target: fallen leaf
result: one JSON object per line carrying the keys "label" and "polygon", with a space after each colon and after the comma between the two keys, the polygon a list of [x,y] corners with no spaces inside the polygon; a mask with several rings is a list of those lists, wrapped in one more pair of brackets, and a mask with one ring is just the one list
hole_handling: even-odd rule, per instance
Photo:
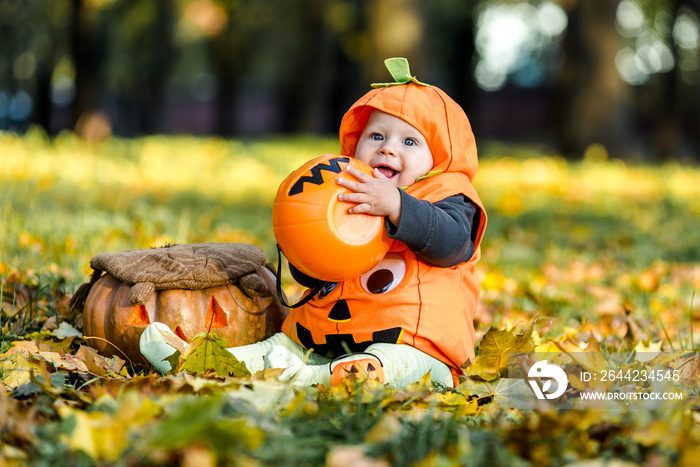
{"label": "fallen leaf", "polygon": [[75,371],[89,373],[87,365],[81,360],[76,358],[70,354],[62,355],[56,352],[51,352],[41,351],[34,358],[39,358],[53,365],[54,367],[68,371]]}
{"label": "fallen leaf", "polygon": [[223,377],[231,375],[237,377],[251,376],[244,362],[241,362],[226,349],[226,340],[214,334],[208,333],[198,335],[194,338],[192,343],[188,344],[181,356],[182,364],[178,370],[193,373],[202,373],[209,369],[213,369],[219,377]]}
{"label": "fallen leaf", "polygon": [[600,350],[597,342],[591,334],[587,345],[584,349],[574,342],[568,337],[562,341],[556,342],[557,347],[562,351],[571,357],[572,360],[591,373],[598,374],[603,371],[609,369],[609,366]]}
{"label": "fallen leaf", "polygon": [[473,380],[469,379],[457,386],[454,391],[464,394],[464,395],[473,399],[482,411],[485,406],[489,406],[494,412],[509,407],[509,387],[514,384],[524,384],[523,380],[514,380],[506,378],[501,378],[493,382]]}
{"label": "fallen leaf", "polygon": [[634,430],[631,434],[631,438],[636,442],[648,448],[656,446],[660,446],[664,448],[674,448],[676,443],[677,438],[676,434],[668,421],[664,420],[654,420],[647,426],[638,430]]}
{"label": "fallen leaf", "polygon": [[662,353],[647,363],[651,369],[660,367],[669,369],[677,372],[677,382],[689,388],[696,388],[700,387],[700,352],[679,351],[677,352],[668,352]]}
{"label": "fallen leaf", "polygon": [[182,456],[181,467],[216,467],[216,455],[208,449],[204,443],[195,443],[194,445],[188,446],[182,450]]}
{"label": "fallen leaf", "polygon": [[41,331],[50,331],[54,330],[58,328],[57,318],[54,316],[50,317],[49,317],[43,325],[41,329]]}
{"label": "fallen leaf", "polygon": [[161,409],[149,399],[141,397],[133,391],[127,393],[115,402],[111,402],[111,410],[101,411],[99,405],[89,412],[77,410],[64,404],[59,405],[57,409],[62,419],[72,419],[75,425],[72,431],[63,437],[71,448],[82,451],[97,460],[116,461],[129,444],[129,432],[137,428],[161,413]]}
{"label": "fallen leaf", "polygon": [[117,356],[106,358],[98,354],[96,349],[88,346],[82,345],[75,354],[75,357],[81,360],[92,374],[99,376],[116,375],[122,370],[126,362]]}
{"label": "fallen leaf", "polygon": [[484,336],[479,345],[479,353],[474,362],[467,369],[467,374],[471,377],[475,377],[487,381],[493,381],[506,374],[507,370],[509,353],[519,353],[531,351],[534,347],[531,341],[531,335],[533,331],[533,324],[527,327],[522,334],[516,334],[511,331],[497,330],[492,328]]}
{"label": "fallen leaf", "polygon": [[39,369],[39,363],[22,355],[14,355],[0,358],[0,379],[9,389],[14,389],[31,381],[31,369]]}
{"label": "fallen leaf", "polygon": [[[663,341],[645,343],[640,341],[636,345],[634,349],[637,354],[643,354],[650,353],[654,354],[662,351]],[[638,355],[637,360],[644,361]]]}
{"label": "fallen leaf", "polygon": [[69,337],[82,337],[83,334],[77,330],[67,322],[63,321],[60,324],[57,329],[53,330],[51,334],[59,339],[65,339]]}

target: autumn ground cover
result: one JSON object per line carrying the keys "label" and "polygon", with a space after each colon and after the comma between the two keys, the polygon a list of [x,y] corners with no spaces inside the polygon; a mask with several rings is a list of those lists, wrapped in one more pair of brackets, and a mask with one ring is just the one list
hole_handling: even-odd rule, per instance
{"label": "autumn ground cover", "polygon": [[[274,373],[248,376],[182,372],[163,377],[119,359],[104,359],[85,345],[80,316],[68,308],[67,301],[89,274],[88,260],[96,253],[177,243],[246,242],[260,246],[272,262],[276,259],[270,217],[275,190],[285,175],[311,157],[338,150],[334,139],[303,137],[242,141],[186,137],[149,137],[88,143],[64,133],[51,141],[35,129],[24,136],[0,133],[0,303],[0,465],[319,465],[602,465],[613,460],[619,465],[694,465],[700,453],[700,412],[697,405],[700,337],[700,168],[678,164],[656,166],[607,159],[603,148],[591,147],[583,161],[573,163],[532,149],[483,144],[480,170],[476,184],[490,216],[479,269],[483,289],[476,321],[480,339],[477,359],[454,391],[432,385],[428,378],[400,392],[360,377],[333,388],[297,388],[274,380]],[[505,355],[510,349],[555,352],[562,358],[581,352],[663,351],[668,367],[682,372],[675,388],[687,397],[682,407],[671,410],[631,408],[622,403],[600,408],[553,409],[544,407],[516,409],[509,406]],[[285,273],[283,281],[287,294],[294,299],[302,292]],[[573,397],[581,387],[572,387],[566,394]]]}

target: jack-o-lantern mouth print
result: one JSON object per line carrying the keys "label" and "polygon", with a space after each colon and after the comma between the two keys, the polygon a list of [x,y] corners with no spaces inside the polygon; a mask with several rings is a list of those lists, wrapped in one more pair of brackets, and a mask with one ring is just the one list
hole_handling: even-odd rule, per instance
{"label": "jack-o-lantern mouth print", "polygon": [[[320,162],[309,169],[306,175],[301,176],[289,190],[288,194],[291,196],[299,194],[303,192],[305,183],[309,183],[318,186],[322,185],[323,183],[341,173],[350,161],[349,157],[343,156],[331,158],[324,162]],[[324,179],[323,173],[328,171],[331,175]]]}
{"label": "jack-o-lantern mouth print", "polygon": [[406,263],[400,255],[393,253],[389,253],[373,269],[361,276],[360,281],[365,291],[374,294],[382,294],[387,293],[394,289],[400,284],[404,277],[406,272]]}
{"label": "jack-o-lantern mouth print", "polygon": [[[372,333],[367,340],[358,340],[356,335],[350,334],[328,334],[323,337],[324,342],[321,343],[315,342],[311,331],[299,323],[296,323],[296,333],[300,344],[308,349],[313,349],[315,353],[322,355],[328,358],[334,358],[348,352],[361,352],[367,349],[371,344],[378,343],[385,343],[396,344],[400,342],[403,334],[401,327],[396,327],[379,330]],[[337,303],[343,303],[346,301],[342,300]]]}

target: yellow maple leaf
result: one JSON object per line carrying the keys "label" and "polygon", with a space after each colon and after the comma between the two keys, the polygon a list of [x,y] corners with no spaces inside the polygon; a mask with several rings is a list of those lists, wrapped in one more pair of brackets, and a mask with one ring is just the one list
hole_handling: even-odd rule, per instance
{"label": "yellow maple leaf", "polygon": [[31,381],[31,370],[35,368],[39,368],[39,364],[35,362],[31,361],[27,358],[22,356],[15,356],[11,357],[4,357],[0,359],[0,380],[10,389],[14,389]]}
{"label": "yellow maple leaf", "polygon": [[519,353],[528,352],[532,350],[534,346],[531,340],[531,335],[533,331],[533,326],[531,325],[524,330],[522,334],[516,334],[512,331],[498,330],[492,328],[485,334],[480,343],[479,349],[479,353],[472,365],[467,368],[467,373],[470,377],[474,377],[486,381],[493,381],[499,378],[507,372],[508,358],[510,353]]}

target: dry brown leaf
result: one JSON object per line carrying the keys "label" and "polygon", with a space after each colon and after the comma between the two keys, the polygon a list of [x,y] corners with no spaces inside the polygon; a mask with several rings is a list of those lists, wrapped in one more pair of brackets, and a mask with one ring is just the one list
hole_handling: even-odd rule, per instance
{"label": "dry brown leaf", "polygon": [[125,361],[120,358],[115,356],[108,358],[106,358],[98,354],[94,348],[88,346],[82,345],[75,354],[75,357],[79,359],[84,363],[91,373],[100,376],[105,376],[111,374],[117,374],[121,371],[125,364]]}

